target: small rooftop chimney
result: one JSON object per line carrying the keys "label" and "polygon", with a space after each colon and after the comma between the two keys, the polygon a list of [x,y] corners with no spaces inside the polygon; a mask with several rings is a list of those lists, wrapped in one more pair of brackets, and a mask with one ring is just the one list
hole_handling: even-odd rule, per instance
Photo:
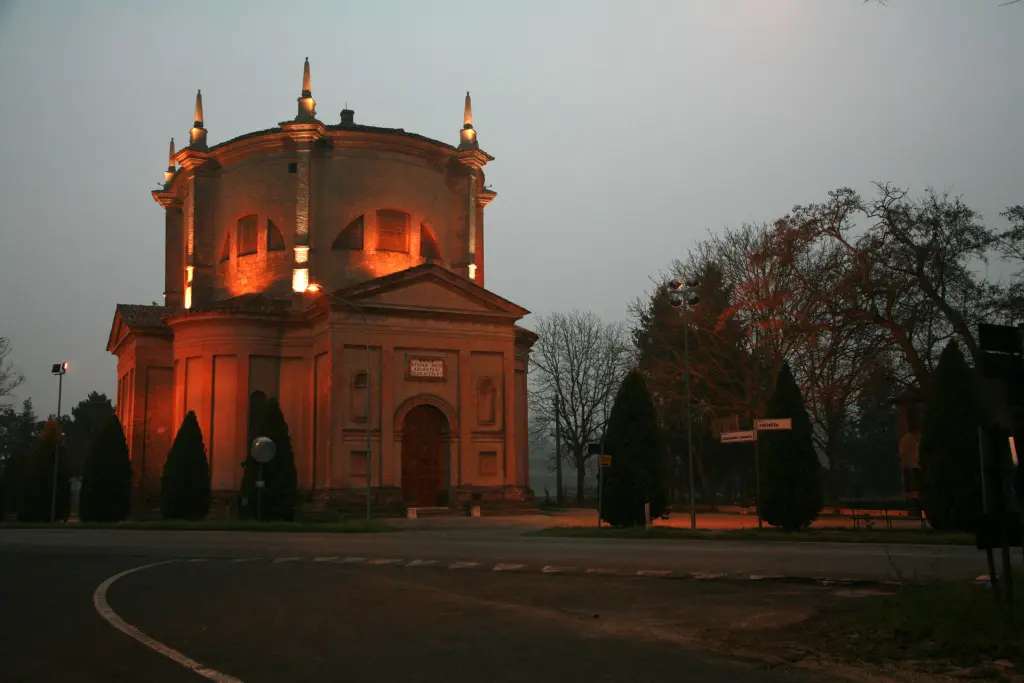
{"label": "small rooftop chimney", "polygon": [[340,116],[340,123],[343,125],[354,125],[354,111],[350,109],[346,108],[341,111]]}

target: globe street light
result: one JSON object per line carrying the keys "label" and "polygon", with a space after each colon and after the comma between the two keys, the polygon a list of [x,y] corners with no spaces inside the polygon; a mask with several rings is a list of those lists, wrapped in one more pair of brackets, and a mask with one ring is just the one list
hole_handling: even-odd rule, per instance
{"label": "globe street light", "polygon": [[699,304],[699,295],[691,290],[699,285],[699,280],[695,277],[691,277],[682,282],[674,279],[668,283],[668,296],[670,304],[679,311],[683,322],[684,334],[684,352],[686,396],[687,450],[688,455],[689,485],[690,529],[696,529],[695,493],[692,429],[692,399],[688,337],[688,325],[686,319],[686,313],[688,306]]}
{"label": "globe street light", "polygon": [[319,284],[311,283],[306,287],[306,292],[322,295],[329,300],[339,302],[358,311],[363,321],[365,340],[366,370],[365,408],[366,416],[366,446],[365,499],[365,519],[370,521],[372,514],[371,471],[372,452],[371,439],[372,418],[371,407],[371,389],[370,372],[371,366],[368,322],[365,313],[365,307],[333,294],[326,292]]}
{"label": "globe street light", "polygon": [[56,424],[56,440],[54,454],[54,460],[52,484],[51,509],[50,522],[55,523],[57,482],[57,476],[60,444],[61,438],[60,420],[63,377],[67,370],[68,366],[67,362],[52,364],[51,372],[58,377],[58,399],[55,426]]}

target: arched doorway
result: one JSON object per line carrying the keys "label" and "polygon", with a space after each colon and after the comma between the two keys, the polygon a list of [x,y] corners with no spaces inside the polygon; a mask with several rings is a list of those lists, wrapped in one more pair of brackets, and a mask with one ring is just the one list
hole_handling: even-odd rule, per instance
{"label": "arched doorway", "polygon": [[446,445],[448,434],[448,422],[442,411],[432,405],[418,405],[410,410],[404,418],[402,428],[401,479],[404,503],[409,506],[433,506],[447,504],[447,462]]}

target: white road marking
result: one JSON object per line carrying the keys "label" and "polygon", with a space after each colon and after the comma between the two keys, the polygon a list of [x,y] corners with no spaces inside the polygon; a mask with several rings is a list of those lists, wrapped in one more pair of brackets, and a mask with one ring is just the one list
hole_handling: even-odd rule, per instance
{"label": "white road marking", "polygon": [[639,570],[635,573],[639,576],[667,576],[673,573],[671,570]]}
{"label": "white road marking", "polygon": [[277,563],[294,562],[301,561],[302,558],[298,557],[280,557],[274,559],[272,563]]}
{"label": "white road marking", "polygon": [[984,574],[979,576],[975,579],[975,582],[989,582],[990,578],[988,574]]}
{"label": "white road marking", "polygon": [[120,578],[139,571],[177,561],[178,560],[167,560],[136,567],[123,571],[108,578],[97,587],[93,594],[93,604],[98,614],[112,626],[137,641],[186,668],[209,680],[219,683],[243,683],[239,679],[206,666],[167,646],[151,638],[134,626],[128,623],[115,613],[109,605],[106,598],[109,588]]}
{"label": "white road marking", "polygon": [[563,573],[572,571],[575,569],[574,567],[558,566],[545,565],[542,569],[542,573]]}
{"label": "white road marking", "polygon": [[331,556],[329,557],[317,557],[313,558],[313,562],[334,562],[340,558],[337,556]]}
{"label": "white road marking", "polygon": [[500,563],[493,566],[493,571],[517,571],[522,569],[526,566],[523,564]]}
{"label": "white road marking", "polygon": [[371,565],[385,565],[396,564],[402,562],[402,559],[392,558],[377,558],[367,561]]}
{"label": "white road marking", "polygon": [[601,568],[587,568],[584,572],[588,574],[607,575],[612,575],[616,574],[616,570]]}
{"label": "white road marking", "polygon": [[449,564],[448,569],[457,569],[470,568],[478,566],[482,563],[479,562],[456,562]]}
{"label": "white road marking", "polygon": [[436,564],[439,562],[436,560],[425,560],[415,559],[404,566],[409,567],[427,566]]}
{"label": "white road marking", "polygon": [[241,563],[254,561],[258,559],[259,558],[234,558],[231,562],[237,563]]}
{"label": "white road marking", "polygon": [[367,558],[363,557],[347,557],[343,559],[342,558],[341,563],[347,564],[352,563],[362,563],[367,561]]}
{"label": "white road marking", "polygon": [[711,573],[695,572],[691,574],[692,579],[703,580],[711,580],[723,577],[726,574],[722,573]]}

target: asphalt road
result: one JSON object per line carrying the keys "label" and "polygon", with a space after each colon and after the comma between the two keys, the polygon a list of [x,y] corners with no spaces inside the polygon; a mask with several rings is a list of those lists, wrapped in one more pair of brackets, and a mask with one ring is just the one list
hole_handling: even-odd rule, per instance
{"label": "asphalt road", "polygon": [[303,557],[351,555],[372,558],[419,559],[449,562],[522,563],[534,566],[555,565],[580,570],[663,571],[744,576],[754,575],[885,581],[973,579],[987,572],[983,556],[971,547],[948,546],[707,541],[601,539],[538,537],[498,529],[413,531],[373,534],[300,534],[241,532],[92,530],[56,529],[0,529],[0,552],[17,549],[77,552],[91,550],[157,557]]}
{"label": "asphalt road", "polygon": [[[214,560],[177,559],[124,576],[110,586],[107,598],[115,613],[145,634],[211,668],[249,683],[280,681],[517,681],[522,680],[747,683],[826,680],[702,654],[673,624],[686,623],[690,633],[743,620],[780,620],[780,606],[794,601],[788,594],[761,599],[760,607],[725,584],[633,578],[419,568],[400,565],[264,558],[242,561],[224,556]],[[93,607],[93,591],[103,580],[127,569],[159,561],[193,541],[178,533],[158,534],[165,551],[153,554],[145,547],[133,553],[66,543],[62,548],[14,547],[7,531],[0,558],[0,680],[9,683],[50,681],[104,683],[147,681],[192,682],[205,680],[111,627]],[[281,541],[267,534],[250,534],[275,548]]]}

